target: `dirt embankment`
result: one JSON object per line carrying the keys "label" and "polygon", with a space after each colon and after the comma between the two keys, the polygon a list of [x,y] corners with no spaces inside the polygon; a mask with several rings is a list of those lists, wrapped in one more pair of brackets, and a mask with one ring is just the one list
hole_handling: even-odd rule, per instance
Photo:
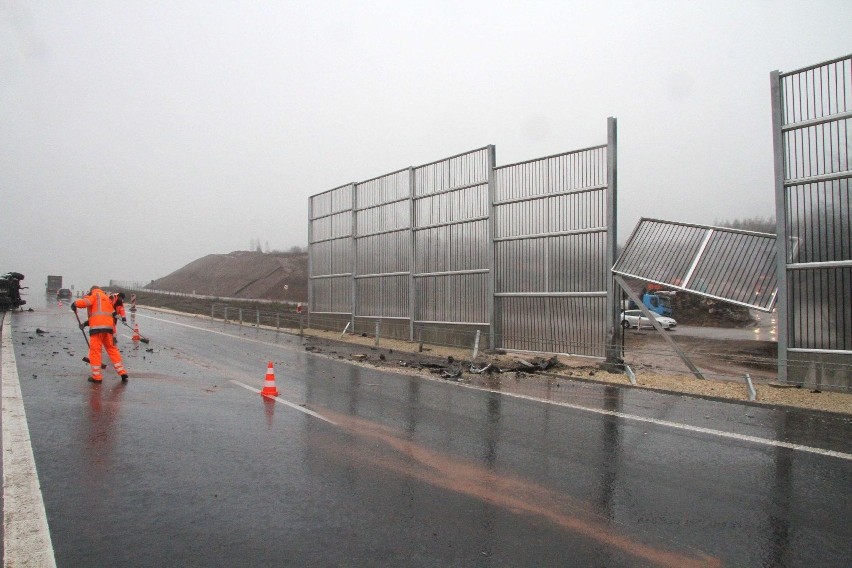
{"label": "dirt embankment", "polygon": [[307,302],[308,266],[307,253],[267,253],[248,251],[237,251],[226,254],[213,254],[205,256],[166,276],[153,281],[148,287],[157,290],[222,297]]}

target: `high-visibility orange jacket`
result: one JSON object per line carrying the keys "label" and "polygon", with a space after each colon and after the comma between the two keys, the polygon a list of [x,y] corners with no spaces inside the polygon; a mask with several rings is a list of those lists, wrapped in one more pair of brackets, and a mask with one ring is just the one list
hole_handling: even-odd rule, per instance
{"label": "high-visibility orange jacket", "polygon": [[114,307],[107,294],[97,287],[93,287],[89,294],[75,301],[74,305],[79,308],[87,307],[90,335],[98,333],[113,333],[114,327],[113,328],[114,320],[113,319]]}
{"label": "high-visibility orange jacket", "polygon": [[110,294],[109,297],[113,304],[115,312],[117,313],[117,317],[126,318],[126,313],[123,301],[121,297],[117,294]]}

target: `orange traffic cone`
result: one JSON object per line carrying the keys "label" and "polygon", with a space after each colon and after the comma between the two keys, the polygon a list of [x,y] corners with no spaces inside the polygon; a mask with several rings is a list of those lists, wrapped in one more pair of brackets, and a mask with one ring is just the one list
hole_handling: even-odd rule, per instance
{"label": "orange traffic cone", "polygon": [[135,323],[134,326],[133,332],[132,341],[137,342],[141,339],[141,337],[139,333],[138,323]]}
{"label": "orange traffic cone", "polygon": [[269,361],[266,376],[264,386],[260,394],[263,396],[278,396],[279,393],[275,385],[274,371],[272,362]]}

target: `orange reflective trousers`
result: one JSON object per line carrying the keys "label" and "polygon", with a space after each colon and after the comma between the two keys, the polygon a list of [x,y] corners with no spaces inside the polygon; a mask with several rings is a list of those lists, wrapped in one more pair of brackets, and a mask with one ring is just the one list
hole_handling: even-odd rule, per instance
{"label": "orange reflective trousers", "polygon": [[90,349],[89,356],[92,372],[92,378],[95,380],[102,380],[101,366],[102,360],[102,349],[105,349],[118,375],[127,374],[122,362],[121,353],[114,343],[112,333],[108,332],[99,332],[90,335]]}

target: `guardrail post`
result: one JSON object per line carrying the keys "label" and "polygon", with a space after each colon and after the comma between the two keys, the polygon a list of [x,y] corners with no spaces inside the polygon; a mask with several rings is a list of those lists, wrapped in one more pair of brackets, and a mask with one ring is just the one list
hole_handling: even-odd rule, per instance
{"label": "guardrail post", "polygon": [[418,352],[422,352],[423,350],[423,330],[421,327],[418,331]]}
{"label": "guardrail post", "polygon": [[629,378],[631,385],[636,386],[637,384],[635,373],[633,371],[630,367],[630,366],[625,364],[624,367],[627,374]]}
{"label": "guardrail post", "polygon": [[276,312],[276,333],[280,332],[280,312]]}
{"label": "guardrail post", "polygon": [[756,401],[756,392],[749,374],[747,373],[745,377],[748,389],[748,401]]}
{"label": "guardrail post", "polygon": [[377,319],[375,322],[375,346],[379,346],[381,320]]}
{"label": "guardrail post", "polygon": [[239,322],[239,326],[241,327],[243,323],[243,308],[238,308]]}
{"label": "guardrail post", "polygon": [[472,353],[472,359],[476,359],[478,355],[480,338],[481,330],[476,330],[474,345]]}
{"label": "guardrail post", "polygon": [[256,326],[259,330],[260,326],[260,311],[258,308],[256,311]]}

